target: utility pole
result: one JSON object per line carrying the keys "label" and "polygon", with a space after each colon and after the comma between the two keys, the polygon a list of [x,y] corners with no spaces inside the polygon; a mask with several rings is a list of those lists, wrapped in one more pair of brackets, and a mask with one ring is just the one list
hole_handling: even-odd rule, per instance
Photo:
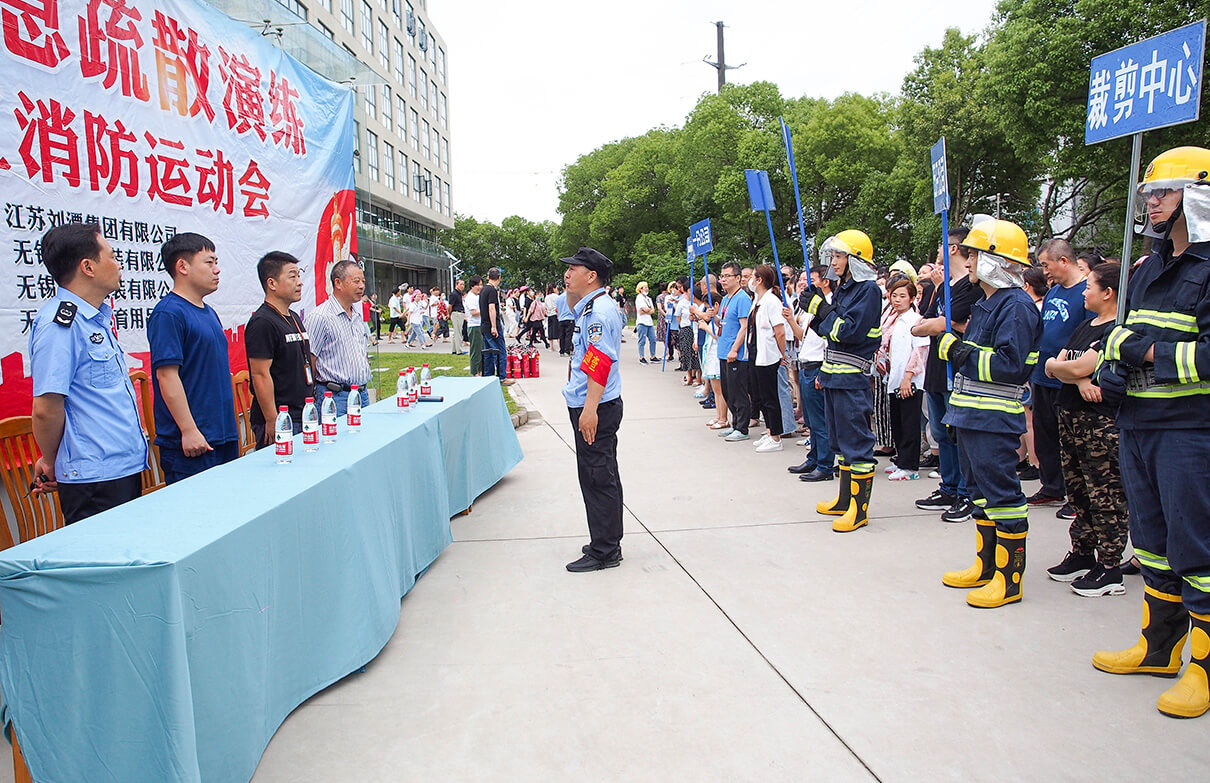
{"label": "utility pole", "polygon": [[714,23],[716,27],[717,37],[717,62],[710,60],[708,56],[704,57],[703,61],[717,70],[717,91],[721,93],[722,88],[726,82],[726,71],[737,69],[747,64],[745,63],[735,66],[728,66],[725,61],[724,46],[724,21],[718,21]]}

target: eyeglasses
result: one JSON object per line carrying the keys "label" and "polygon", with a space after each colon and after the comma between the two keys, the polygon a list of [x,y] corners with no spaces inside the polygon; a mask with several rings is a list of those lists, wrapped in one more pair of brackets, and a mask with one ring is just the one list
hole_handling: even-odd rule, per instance
{"label": "eyeglasses", "polygon": [[1147,201],[1154,197],[1157,201],[1163,199],[1173,193],[1180,191],[1180,188],[1164,187],[1157,187],[1140,191],[1140,200]]}
{"label": "eyeglasses", "polygon": [[731,278],[740,277],[740,275],[729,273],[722,273],[718,276],[721,277],[726,277]]}

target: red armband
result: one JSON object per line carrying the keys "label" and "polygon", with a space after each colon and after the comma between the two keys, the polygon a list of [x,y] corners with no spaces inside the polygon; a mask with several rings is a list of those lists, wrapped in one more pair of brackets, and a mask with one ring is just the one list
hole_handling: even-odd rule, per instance
{"label": "red armband", "polygon": [[595,345],[590,345],[587,350],[580,366],[580,370],[603,387],[607,385],[608,377],[613,361],[605,354],[597,349]]}

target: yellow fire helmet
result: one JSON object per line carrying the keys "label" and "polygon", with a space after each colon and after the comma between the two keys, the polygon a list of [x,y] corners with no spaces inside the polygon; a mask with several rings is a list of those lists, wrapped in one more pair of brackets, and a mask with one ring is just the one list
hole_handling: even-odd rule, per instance
{"label": "yellow fire helmet", "polygon": [[849,229],[839,233],[832,238],[832,249],[838,250],[847,254],[852,257],[856,257],[868,263],[873,263],[873,249],[871,240],[864,232],[854,229]]}
{"label": "yellow fire helmet", "polygon": [[1155,157],[1147,167],[1142,181],[1139,187],[1139,193],[1144,194],[1157,188],[1179,188],[1194,181],[1206,180],[1210,172],[1210,150],[1198,147],[1186,146],[1168,150]]}
{"label": "yellow fire helmet", "polygon": [[1028,241],[1024,230],[1011,221],[990,218],[974,224],[961,246],[971,249],[991,253],[1024,266],[1030,266]]}

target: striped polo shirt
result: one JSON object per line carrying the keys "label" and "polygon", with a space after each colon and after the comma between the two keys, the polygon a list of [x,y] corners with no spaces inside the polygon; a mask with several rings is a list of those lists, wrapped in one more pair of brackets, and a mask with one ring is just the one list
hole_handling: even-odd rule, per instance
{"label": "striped polo shirt", "polygon": [[330,297],[306,315],[305,321],[312,351],[316,357],[316,380],[321,381],[362,386],[368,384],[371,374],[366,347],[366,334],[363,321],[357,313],[351,314],[343,309],[336,297]]}

